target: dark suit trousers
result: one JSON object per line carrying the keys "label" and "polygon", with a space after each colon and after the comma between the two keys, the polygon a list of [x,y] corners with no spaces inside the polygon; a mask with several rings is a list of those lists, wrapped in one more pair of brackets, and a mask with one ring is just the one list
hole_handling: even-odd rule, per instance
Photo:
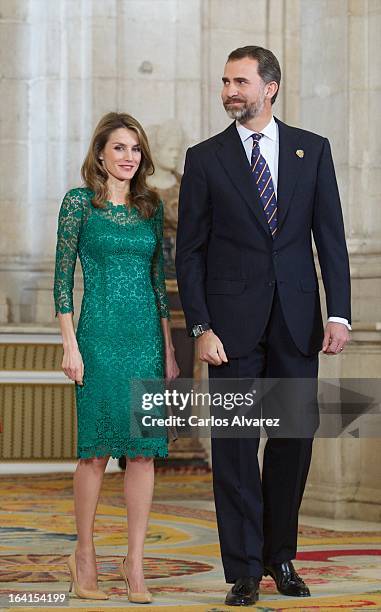
{"label": "dark suit trousers", "polygon": [[[283,438],[269,437],[265,445],[263,470],[261,479],[257,456],[259,437],[212,438],[213,483],[221,551],[226,581],[233,582],[239,577],[248,576],[262,577],[264,563],[278,563],[295,558],[297,543],[298,513],[310,465],[313,437],[301,438]],[[299,352],[288,331],[276,289],[271,310],[264,334],[255,348],[246,356],[234,359],[220,366],[209,366],[210,379],[227,378],[318,378],[318,354],[306,356]]]}

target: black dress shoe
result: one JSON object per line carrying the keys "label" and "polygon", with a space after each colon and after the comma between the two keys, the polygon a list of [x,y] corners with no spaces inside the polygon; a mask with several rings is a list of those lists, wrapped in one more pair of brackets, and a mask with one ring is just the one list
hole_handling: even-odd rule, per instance
{"label": "black dress shoe", "polygon": [[282,563],[269,565],[265,565],[264,576],[270,575],[274,580],[279,592],[284,595],[296,597],[309,597],[310,593],[309,589],[300,576],[296,572],[294,567],[291,561],[287,561]]}
{"label": "black dress shoe", "polygon": [[253,577],[244,577],[237,579],[234,585],[226,595],[225,604],[233,606],[247,606],[255,604],[258,600],[259,583],[260,579]]}

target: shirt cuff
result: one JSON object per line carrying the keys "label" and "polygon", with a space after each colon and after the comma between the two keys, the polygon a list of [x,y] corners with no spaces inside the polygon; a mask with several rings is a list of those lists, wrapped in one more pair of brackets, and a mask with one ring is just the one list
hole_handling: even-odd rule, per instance
{"label": "shirt cuff", "polygon": [[329,317],[328,320],[328,322],[333,322],[345,324],[348,329],[348,330],[352,330],[352,328],[347,319],[339,317]]}

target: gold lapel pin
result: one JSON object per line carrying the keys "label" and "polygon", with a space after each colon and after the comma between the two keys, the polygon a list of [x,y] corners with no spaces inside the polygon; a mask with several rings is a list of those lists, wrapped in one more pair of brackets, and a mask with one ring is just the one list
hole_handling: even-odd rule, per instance
{"label": "gold lapel pin", "polygon": [[296,154],[299,158],[303,158],[304,156],[304,150],[298,149],[297,151],[296,149]]}

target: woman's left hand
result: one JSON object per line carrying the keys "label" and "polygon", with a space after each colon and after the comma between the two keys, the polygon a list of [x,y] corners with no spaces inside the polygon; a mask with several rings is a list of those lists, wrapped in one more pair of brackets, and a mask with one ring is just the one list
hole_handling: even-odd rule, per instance
{"label": "woman's left hand", "polygon": [[173,346],[166,348],[165,357],[165,378],[167,383],[173,380],[179,376],[180,371],[175,358],[175,354],[174,347]]}

